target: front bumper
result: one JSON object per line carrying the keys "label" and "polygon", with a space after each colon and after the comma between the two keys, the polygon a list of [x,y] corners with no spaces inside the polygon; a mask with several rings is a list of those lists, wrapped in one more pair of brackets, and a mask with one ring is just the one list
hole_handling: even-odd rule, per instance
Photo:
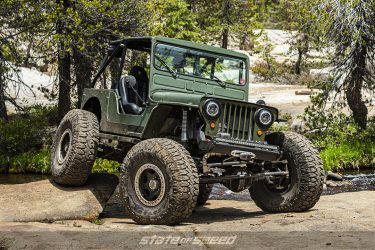
{"label": "front bumper", "polygon": [[213,144],[209,152],[212,153],[217,153],[226,154],[230,155],[233,150],[239,150],[247,152],[251,152],[256,155],[255,159],[260,160],[271,161],[275,161],[280,160],[282,156],[282,152],[278,146],[261,143],[247,142],[237,140],[220,138],[216,138],[213,140]]}

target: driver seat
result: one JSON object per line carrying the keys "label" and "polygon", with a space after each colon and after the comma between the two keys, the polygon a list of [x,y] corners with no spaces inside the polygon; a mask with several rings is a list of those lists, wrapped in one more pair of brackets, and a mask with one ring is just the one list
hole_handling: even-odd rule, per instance
{"label": "driver seat", "polygon": [[126,114],[138,115],[142,113],[144,109],[140,107],[135,103],[130,101],[131,99],[135,100],[134,96],[137,94],[135,94],[133,89],[137,90],[136,89],[137,82],[134,76],[131,75],[127,76],[121,77],[120,81],[118,85],[118,90],[120,98],[119,102],[123,110]]}

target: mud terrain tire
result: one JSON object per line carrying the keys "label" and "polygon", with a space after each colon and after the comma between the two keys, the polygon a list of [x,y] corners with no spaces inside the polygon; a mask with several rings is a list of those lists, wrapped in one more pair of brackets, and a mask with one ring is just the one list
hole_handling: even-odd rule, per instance
{"label": "mud terrain tire", "polygon": [[311,142],[301,135],[290,132],[279,132],[268,135],[266,139],[269,144],[280,146],[284,153],[283,159],[288,160],[288,167],[290,174],[290,181],[286,190],[276,191],[270,188],[267,180],[256,181],[250,188],[250,193],[252,198],[258,207],[265,211],[274,213],[279,212],[300,212],[305,211],[313,207],[318,201],[323,190],[324,174],[323,166],[318,152]]}
{"label": "mud terrain tire", "polygon": [[199,194],[197,200],[197,206],[204,206],[209,198],[211,192],[213,188],[213,184],[200,184],[199,187]]}
{"label": "mud terrain tire", "polygon": [[96,155],[98,144],[99,126],[97,118],[92,112],[76,109],[67,113],[61,122],[58,128],[53,141],[51,152],[51,173],[54,181],[58,184],[72,186],[81,186],[86,182],[91,172]]}
{"label": "mud terrain tire", "polygon": [[121,169],[120,182],[120,194],[124,201],[126,213],[136,222],[140,224],[161,224],[170,225],[177,224],[190,216],[196,204],[199,190],[199,179],[197,169],[192,158],[185,148],[180,144],[172,140],[163,138],[144,140],[138,143],[130,150],[125,158]]}

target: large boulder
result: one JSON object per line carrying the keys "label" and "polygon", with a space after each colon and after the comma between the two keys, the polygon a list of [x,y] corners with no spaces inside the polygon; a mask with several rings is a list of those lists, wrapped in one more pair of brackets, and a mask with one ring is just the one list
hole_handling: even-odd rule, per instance
{"label": "large boulder", "polygon": [[118,176],[107,174],[91,174],[85,186],[81,187],[63,187],[55,183],[51,180],[42,180],[20,184],[0,184],[0,221],[32,222],[33,221],[45,221],[49,222],[59,220],[63,220],[78,219],[91,221],[97,218],[103,210],[105,205],[118,185]]}

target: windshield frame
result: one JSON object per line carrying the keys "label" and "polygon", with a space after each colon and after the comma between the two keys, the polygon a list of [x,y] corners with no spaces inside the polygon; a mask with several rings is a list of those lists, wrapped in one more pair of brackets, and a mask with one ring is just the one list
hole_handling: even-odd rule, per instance
{"label": "windshield frame", "polygon": [[[171,73],[166,69],[157,67],[155,54],[157,49],[158,44],[159,45],[164,45],[178,48],[190,50],[195,51],[200,53],[204,53],[208,55],[212,55],[214,57],[220,57],[227,60],[239,60],[243,61],[244,65],[244,71],[243,75],[244,79],[245,79],[244,84],[236,83],[226,81],[222,78],[221,81],[230,86],[236,86],[240,87],[247,86],[248,82],[248,74],[247,70],[248,66],[248,59],[241,57],[237,57],[220,53],[216,53],[192,47],[183,46],[165,42],[156,42],[153,47],[152,54],[152,62],[153,66],[152,67],[156,70],[164,72]],[[184,76],[196,78],[208,81],[218,82],[216,81],[219,81],[214,78],[209,78],[196,75],[188,74],[186,74],[173,70],[177,76]],[[215,76],[217,77],[216,73]]]}

